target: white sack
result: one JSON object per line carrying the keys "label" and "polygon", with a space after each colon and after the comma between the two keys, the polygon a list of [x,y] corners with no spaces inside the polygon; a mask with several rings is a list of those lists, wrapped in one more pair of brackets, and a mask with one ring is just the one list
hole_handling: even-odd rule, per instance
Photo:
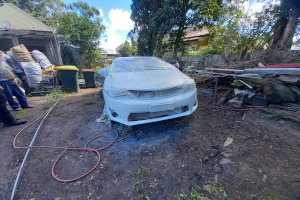
{"label": "white sack", "polygon": [[40,83],[42,80],[42,75],[41,68],[39,64],[34,62],[21,62],[22,68],[23,68],[27,78],[27,81],[29,85],[29,87],[36,87],[38,83]]}
{"label": "white sack", "polygon": [[47,68],[52,66],[52,65],[46,56],[41,52],[37,50],[35,50],[31,52],[32,56],[39,64],[43,69],[47,69]]}

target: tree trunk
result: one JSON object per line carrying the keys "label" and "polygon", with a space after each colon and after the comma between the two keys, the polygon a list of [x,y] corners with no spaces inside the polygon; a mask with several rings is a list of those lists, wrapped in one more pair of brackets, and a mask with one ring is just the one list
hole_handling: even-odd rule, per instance
{"label": "tree trunk", "polygon": [[282,11],[288,13],[285,15],[283,14],[279,20],[279,25],[275,28],[273,36],[270,42],[270,44],[269,48],[272,49],[284,50],[288,50],[291,48],[293,41],[293,37],[294,35],[299,21],[300,13],[298,10],[292,7],[286,5],[287,0],[282,0],[281,3],[282,6],[285,11]]}

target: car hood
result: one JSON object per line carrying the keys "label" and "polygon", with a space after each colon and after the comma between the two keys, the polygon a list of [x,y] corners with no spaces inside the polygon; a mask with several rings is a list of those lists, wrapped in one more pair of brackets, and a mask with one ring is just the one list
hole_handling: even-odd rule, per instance
{"label": "car hood", "polygon": [[154,91],[167,89],[172,88],[183,87],[192,84],[194,81],[176,69],[177,70],[151,70],[147,71],[135,72],[111,73],[109,76],[109,83],[105,84],[111,84],[110,88],[116,88],[129,90],[146,91]]}

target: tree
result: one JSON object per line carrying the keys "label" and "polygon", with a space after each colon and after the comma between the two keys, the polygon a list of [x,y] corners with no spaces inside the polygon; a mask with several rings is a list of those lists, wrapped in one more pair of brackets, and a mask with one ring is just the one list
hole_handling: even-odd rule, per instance
{"label": "tree", "polygon": [[137,42],[135,41],[132,42],[132,45],[130,45],[130,42],[126,40],[124,43],[124,44],[119,45],[116,49],[117,52],[121,54],[122,57],[127,57],[131,56],[136,55],[137,51]]}
{"label": "tree", "polygon": [[131,35],[137,34],[138,36],[138,55],[145,56],[152,56],[154,53],[155,49],[158,49],[158,47],[162,40],[158,35],[156,27],[151,24],[151,20],[156,12],[163,7],[164,0],[133,0],[131,7],[132,12],[131,14],[131,18],[135,23],[133,30],[128,34]]}
{"label": "tree", "polygon": [[183,40],[186,28],[195,25],[199,26],[213,22],[218,19],[218,15],[220,15],[220,10],[222,6],[222,0],[156,0],[154,4],[148,0],[133,0],[131,18],[135,23],[134,30],[129,35],[138,34],[138,51],[139,55],[151,55],[162,56],[163,54],[162,48],[173,49],[173,54],[176,58],[178,51],[184,51],[185,47],[185,43]]}
{"label": "tree", "polygon": [[90,69],[95,63],[99,55],[97,48],[98,46],[101,34],[104,32],[104,28],[99,17],[99,12],[96,8],[90,7],[87,3],[79,2],[70,5],[72,11],[64,13],[59,17],[59,25],[57,31],[60,34],[65,37],[66,40],[72,44],[81,47],[83,53],[83,57],[87,62]]}
{"label": "tree", "polygon": [[206,55],[234,53],[240,56],[241,60],[248,51],[259,51],[265,49],[272,36],[273,32],[273,27],[277,19],[274,16],[276,13],[274,9],[276,5],[270,4],[265,6],[262,11],[253,13],[249,11],[243,7],[243,2],[241,1],[234,6],[230,5],[225,5],[223,8],[224,13],[217,23],[212,29],[210,34],[211,40],[208,46],[202,48],[200,54],[201,55]]}
{"label": "tree", "polygon": [[131,49],[131,45],[130,45],[129,41],[126,40],[124,43],[124,44],[119,45],[116,49],[117,52],[121,54],[122,57],[128,57],[132,55]]}
{"label": "tree", "polygon": [[295,34],[297,26],[300,24],[300,3],[299,1],[287,0],[281,0],[279,5],[275,8],[279,11],[277,15],[278,19],[277,22],[274,27],[275,27],[273,36],[270,42],[270,49],[277,49],[286,50],[290,49],[293,43],[293,38]]}
{"label": "tree", "polygon": [[[164,47],[168,49],[172,49],[174,57],[177,57],[177,53],[184,50],[185,44],[183,40],[185,33],[186,28],[191,24],[191,18],[188,13],[191,9],[192,5],[189,0],[166,0],[163,9],[161,9],[155,13],[155,15],[152,19],[152,24],[157,28],[159,37],[163,38],[167,36],[167,40],[165,40]],[[163,53],[160,48],[155,51],[157,56],[162,56]]]}

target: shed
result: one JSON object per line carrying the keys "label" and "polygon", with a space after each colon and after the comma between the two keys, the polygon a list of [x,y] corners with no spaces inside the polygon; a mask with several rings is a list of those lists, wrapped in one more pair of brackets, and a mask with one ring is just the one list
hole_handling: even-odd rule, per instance
{"label": "shed", "polygon": [[9,51],[9,49],[15,46],[20,44],[24,44],[29,51],[38,50],[45,54],[53,65],[62,65],[61,57],[59,49],[59,45],[56,33],[54,29],[48,26],[40,21],[14,5],[9,3],[0,3],[0,50],[5,51]]}

